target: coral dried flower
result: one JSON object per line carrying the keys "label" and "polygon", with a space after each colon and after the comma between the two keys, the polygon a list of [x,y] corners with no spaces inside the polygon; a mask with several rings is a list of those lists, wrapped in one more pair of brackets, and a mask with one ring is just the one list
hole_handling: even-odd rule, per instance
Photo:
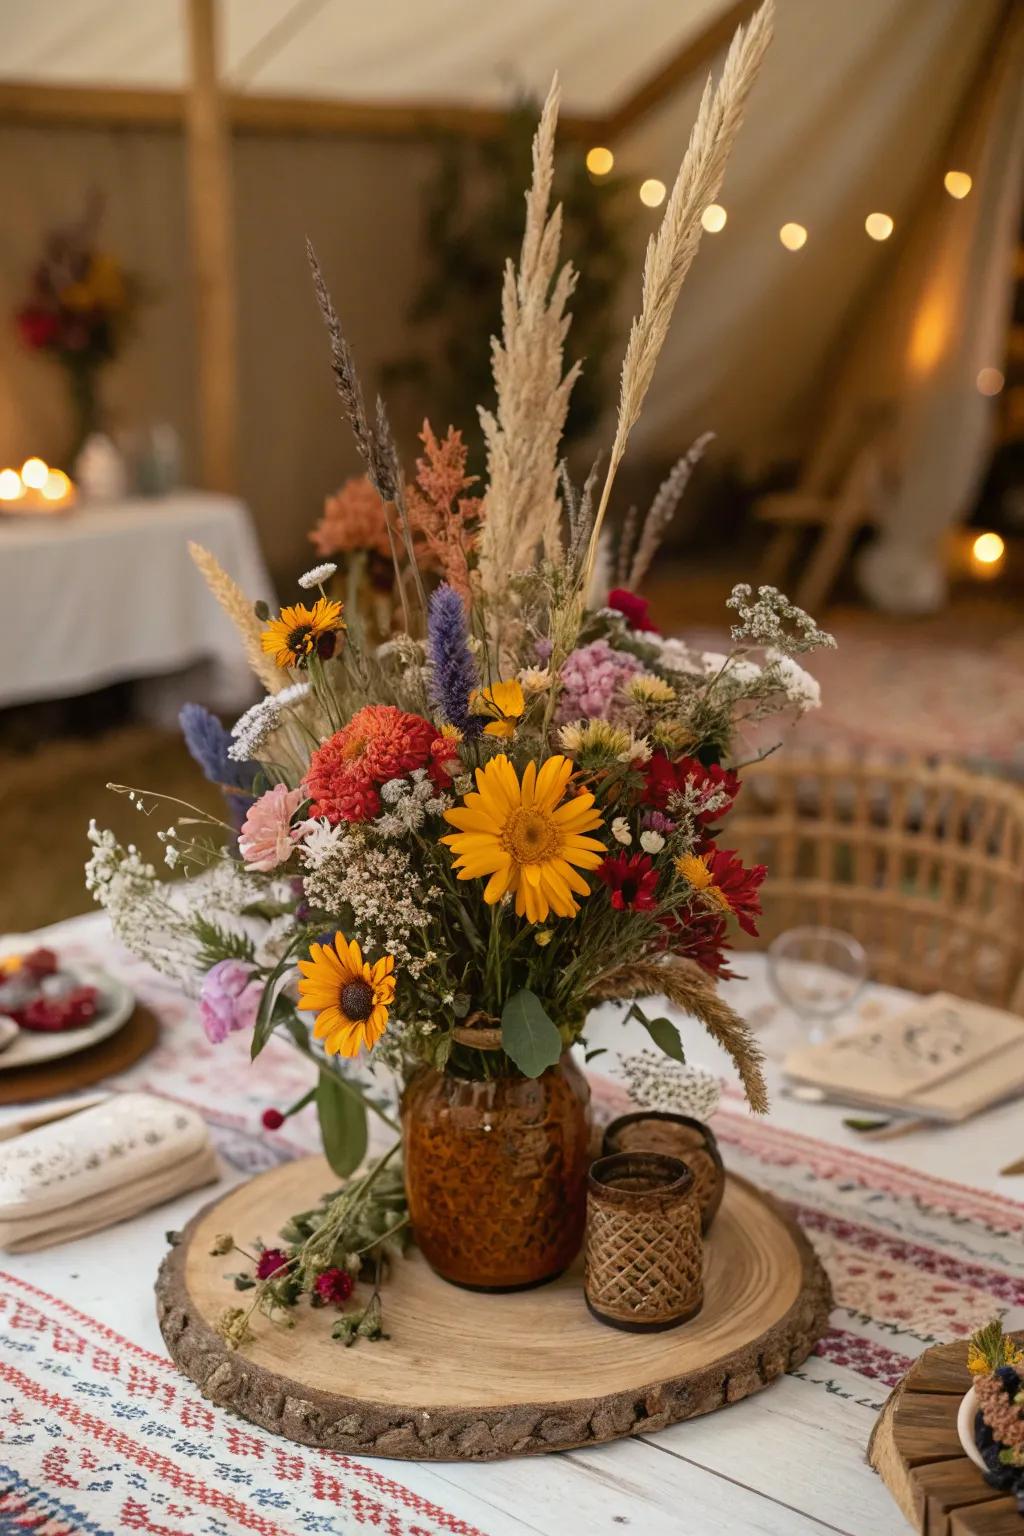
{"label": "coral dried flower", "polygon": [[339,1267],[332,1267],[320,1272],[314,1283],[314,1294],[321,1303],[341,1307],[350,1299],[354,1288],[354,1282],[350,1273]]}
{"label": "coral dried flower", "polygon": [[574,917],[580,908],[575,897],[588,895],[590,888],[576,870],[595,870],[606,853],[598,840],[586,835],[603,824],[589,790],[563,800],[572,772],[572,763],[562,755],[550,757],[538,770],[535,763],[527,763],[521,784],[509,759],[502,753],[476,772],[477,790],[466,795],[462,806],[445,812],[445,819],[459,830],[440,839],[453,852],[461,881],[488,876],[483,900],[492,906],[512,891],[517,914],[534,923],[545,921],[552,910],[559,917]]}
{"label": "coral dried flower", "polygon": [[428,768],[436,783],[447,783],[445,764],[457,754],[457,746],[439,745],[439,730],[423,717],[402,711],[391,705],[366,705],[341,729],[313,752],[303,785],[312,802],[310,814],[314,818],[326,817],[333,825],[341,821],[358,822],[374,818],[380,811],[379,785],[420,768]]}
{"label": "coral dried flower", "polygon": [[299,1007],[315,1012],[314,1037],[323,1042],[327,1054],[354,1058],[362,1048],[372,1049],[386,1029],[389,1007],[395,996],[394,958],[388,954],[372,965],[364,961],[358,943],[337,932],[331,944],[311,944],[309,961],[299,960]]}
{"label": "coral dried flower", "polygon": [[269,622],[261,634],[262,649],[273,657],[278,668],[305,667],[313,654],[327,660],[334,652],[338,632],[346,627],[342,614],[342,603],[320,596],[311,608],[303,604],[291,605],[281,609],[279,617]]}

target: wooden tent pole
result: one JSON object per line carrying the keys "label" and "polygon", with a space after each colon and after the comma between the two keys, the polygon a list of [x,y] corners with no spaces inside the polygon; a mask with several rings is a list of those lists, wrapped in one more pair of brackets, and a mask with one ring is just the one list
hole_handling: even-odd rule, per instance
{"label": "wooden tent pole", "polygon": [[196,298],[195,304],[198,399],[202,484],[209,489],[232,491],[237,488],[237,328],[230,133],[218,76],[217,57],[218,0],[183,0],[187,13],[192,78],[185,102],[192,260]]}

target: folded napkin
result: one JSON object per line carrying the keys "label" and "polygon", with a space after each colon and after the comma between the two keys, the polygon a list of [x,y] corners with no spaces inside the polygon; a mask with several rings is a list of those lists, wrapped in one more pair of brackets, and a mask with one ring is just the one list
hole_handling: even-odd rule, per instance
{"label": "folded napkin", "polygon": [[12,1253],[54,1245],[101,1229],[219,1177],[216,1160],[203,1119],[192,1110],[145,1093],[116,1094],[85,1109],[70,1104],[61,1117],[0,1142],[0,1247]]}

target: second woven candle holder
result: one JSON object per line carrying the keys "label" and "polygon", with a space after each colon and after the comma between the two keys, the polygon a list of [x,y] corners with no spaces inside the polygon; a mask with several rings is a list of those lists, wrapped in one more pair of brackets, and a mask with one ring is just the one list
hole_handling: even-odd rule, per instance
{"label": "second woven candle holder", "polygon": [[662,1331],[684,1323],[700,1311],[703,1300],[703,1248],[700,1213],[692,1171],[678,1159],[654,1153],[622,1153],[598,1159],[591,1167],[588,1183],[585,1283],[586,1304],[597,1319],[626,1331]]}
{"label": "second woven candle holder", "polygon": [[605,1131],[602,1151],[606,1156],[618,1153],[655,1152],[677,1158],[689,1167],[694,1176],[696,1197],[701,1210],[703,1233],[707,1233],[721,1204],[725,1187],[725,1170],[716,1138],[708,1125],[694,1117],[660,1111],[642,1110],[621,1116],[610,1123]]}

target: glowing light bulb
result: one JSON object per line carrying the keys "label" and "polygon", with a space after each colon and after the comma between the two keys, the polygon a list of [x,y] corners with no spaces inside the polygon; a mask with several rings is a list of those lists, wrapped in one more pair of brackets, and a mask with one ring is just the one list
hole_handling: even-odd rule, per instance
{"label": "glowing light bulb", "polygon": [[606,147],[600,146],[595,146],[588,151],[585,161],[587,170],[594,176],[604,176],[611,172],[614,165],[614,153]]}
{"label": "glowing light bulb", "polygon": [[639,193],[640,200],[646,206],[652,208],[658,207],[664,200],[666,193],[666,188],[663,182],[655,178],[651,178],[644,181],[640,186]]}
{"label": "glowing light bulb", "polygon": [[703,211],[700,219],[705,232],[714,233],[720,232],[725,227],[727,220],[727,211],[723,206],[716,204],[710,204]]}
{"label": "glowing light bulb", "polygon": [[884,241],[892,234],[894,227],[894,220],[887,214],[880,212],[871,212],[865,220],[865,230],[872,239],[878,241]]}
{"label": "glowing light bulb", "polygon": [[977,536],[973,542],[972,549],[972,555],[975,561],[985,566],[995,566],[1001,562],[1005,553],[1005,544],[1003,538],[996,532],[985,532]]}
{"label": "glowing light bulb", "polygon": [[11,501],[21,496],[23,487],[21,478],[17,471],[11,468],[4,468],[0,473],[0,500]]}
{"label": "glowing light bulb", "polygon": [[50,469],[41,490],[43,497],[48,500],[55,501],[62,500],[67,497],[71,489],[71,482],[68,476],[62,471],[58,469]]}
{"label": "glowing light bulb", "polygon": [[982,395],[991,397],[999,394],[1004,387],[1005,379],[1002,371],[994,367],[983,367],[978,373],[976,379],[976,387]]}
{"label": "glowing light bulb", "polygon": [[786,249],[794,252],[800,250],[807,241],[808,233],[805,227],[796,222],[790,222],[783,225],[779,232],[779,239]]}
{"label": "glowing light bulb", "polygon": [[944,187],[948,194],[957,200],[961,200],[969,194],[973,185],[971,176],[965,172],[957,170],[949,170],[944,177]]}
{"label": "glowing light bulb", "polygon": [[31,457],[23,463],[21,470],[21,478],[25,486],[35,490],[41,489],[45,482],[49,471],[48,465],[41,458]]}

